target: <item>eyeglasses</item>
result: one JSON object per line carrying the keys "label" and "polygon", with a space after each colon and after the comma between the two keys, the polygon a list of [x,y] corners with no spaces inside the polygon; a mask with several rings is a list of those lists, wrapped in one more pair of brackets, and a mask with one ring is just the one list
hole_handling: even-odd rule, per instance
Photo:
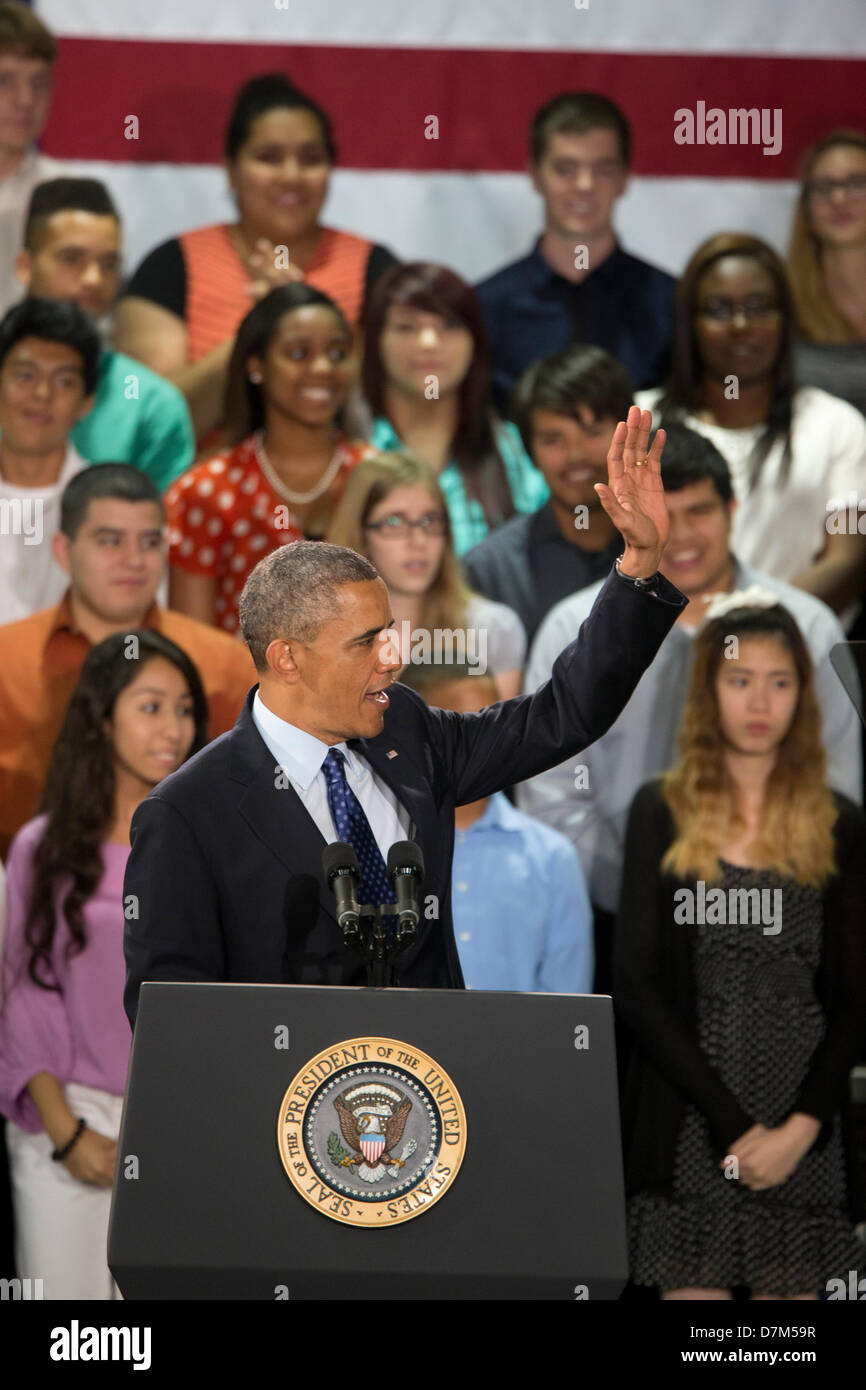
{"label": "eyeglasses", "polygon": [[827,177],[810,180],[806,186],[807,193],[813,198],[819,200],[829,200],[837,189],[853,199],[860,199],[866,196],[866,173],[860,173],[837,179]]}
{"label": "eyeglasses", "polygon": [[424,536],[441,537],[446,534],[447,525],[445,516],[440,513],[429,513],[418,519],[412,520],[399,513],[393,513],[374,523],[367,523],[364,529],[379,532],[384,537],[399,539],[406,539],[415,528],[419,528]]}
{"label": "eyeglasses", "polygon": [[749,321],[767,319],[779,313],[779,306],[761,297],[751,297],[739,303],[726,299],[711,299],[696,307],[696,314],[719,323],[730,323],[739,312]]}

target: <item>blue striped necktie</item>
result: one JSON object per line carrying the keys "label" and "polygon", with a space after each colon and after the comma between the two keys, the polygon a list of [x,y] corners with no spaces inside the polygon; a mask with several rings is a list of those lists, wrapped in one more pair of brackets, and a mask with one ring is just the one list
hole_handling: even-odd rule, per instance
{"label": "blue striped necktie", "polygon": [[361,884],[359,890],[359,900],[361,904],[395,903],[395,895],[388,878],[386,865],[373,833],[370,823],[354,793],[348,785],[345,774],[345,757],[339,749],[331,748],[325,758],[321,769],[326,779],[328,800],[338,840],[351,844],[357,855],[361,872]]}

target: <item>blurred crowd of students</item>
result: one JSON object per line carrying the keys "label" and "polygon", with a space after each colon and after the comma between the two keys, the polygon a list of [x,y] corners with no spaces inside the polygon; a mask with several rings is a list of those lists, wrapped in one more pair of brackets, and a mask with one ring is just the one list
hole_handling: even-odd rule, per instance
{"label": "blurred crowd of students", "polygon": [[[612,992],[619,1022],[633,1279],[673,1297],[813,1297],[864,1259],[854,1228],[863,1215],[848,1095],[849,1069],[866,1051],[866,833],[860,720],[837,672],[846,640],[862,633],[866,564],[866,328],[866,133],[822,131],[804,157],[787,262],[747,228],[720,231],[696,249],[678,280],[620,245],[613,219],[631,167],[632,132],[619,109],[601,93],[555,94],[533,119],[528,150],[546,221],[528,255],[473,288],[450,266],[400,261],[386,248],[320,221],[336,156],[330,115],[282,73],[257,76],[237,92],[222,151],[238,219],[188,231],[155,247],[124,280],[121,217],[104,183],[69,175],[35,146],[49,109],[56,44],[27,6],[0,3],[0,758],[0,851],[6,863],[0,1110],[6,1115],[19,1276],[43,1277],[52,1297],[116,1297],[104,1260],[105,1227],[130,1037],[122,1007],[122,888],[132,811],[148,791],[205,743],[232,727],[256,672],[238,629],[238,598],[258,559],[299,538],[326,539],[366,554],[387,584],[398,631],[483,634],[474,662],[409,661],[403,677],[435,705],[467,713],[539,686],[586,616],[622,545],[596,494],[614,427],[636,401],[668,432],[662,471],[671,529],[661,569],[690,601],[619,720],[579,761],[456,813],[453,922],[468,988]],[[777,942],[758,927],[674,926],[675,887],[700,881],[730,889],[783,889],[786,918]],[[739,1182],[725,1182],[719,1158],[737,1155]]]}

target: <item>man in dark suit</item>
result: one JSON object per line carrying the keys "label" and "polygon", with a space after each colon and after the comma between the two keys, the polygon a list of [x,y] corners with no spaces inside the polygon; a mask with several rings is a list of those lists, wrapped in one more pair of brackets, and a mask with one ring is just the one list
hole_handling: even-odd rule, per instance
{"label": "man in dark suit", "polygon": [[324,845],[356,828],[363,877],[361,900],[383,883],[383,858],[394,841],[411,837],[424,853],[426,909],[416,944],[398,958],[401,986],[462,987],[449,907],[455,809],[560,763],[600,737],[618,716],[687,600],[656,572],[668,529],[659,467],[664,437],[660,430],[647,454],[651,416],[634,407],[614,433],[608,460],[609,485],[597,485],[603,504],[627,542],[618,573],[612,571],[578,637],[558,658],[550,681],[538,691],[469,715],[434,709],[394,678],[402,663],[391,639],[389,594],[373,566],[355,552],[317,542],[298,542],[266,556],[250,575],[241,600],[241,625],[260,676],[233,730],[215,741],[157,787],[134,812],[125,888],[127,981],[124,1004],[133,1025],[143,980],[217,981],[351,985],[364,983],[363,961],[346,951],[320,863]]}

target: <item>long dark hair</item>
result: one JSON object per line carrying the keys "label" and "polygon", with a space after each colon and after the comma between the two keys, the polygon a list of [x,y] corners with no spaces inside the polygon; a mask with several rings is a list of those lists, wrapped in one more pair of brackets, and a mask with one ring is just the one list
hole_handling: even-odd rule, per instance
{"label": "long dark hair", "polygon": [[663,793],[677,828],[677,836],[662,860],[662,870],[680,878],[694,874],[708,882],[720,881],[719,851],[733,827],[744,828],[738,814],[734,782],[727,768],[716,686],[717,673],[729,654],[731,637],[742,643],[754,638],[773,638],[789,653],[797,674],[798,698],[791,724],[778,749],[775,765],[768,779],[759,830],[753,848],[763,866],[793,875],[798,882],[819,885],[833,869],[832,828],[838,813],[825,777],[826,756],[821,737],[821,711],[815,691],[812,659],[796,620],[781,603],[766,607],[753,606],[745,592],[743,605],[707,620],[695,638],[695,655],[679,735],[677,764],[663,776]]}
{"label": "long dark hair", "polygon": [[139,675],[146,661],[161,656],[177,668],[186,681],[193,703],[195,734],[189,756],[207,744],[208,705],[197,669],[186,653],[159,632],[145,629],[111,635],[92,648],[85,660],[54,749],[40,809],[48,817],[34,855],[32,884],[25,926],[25,938],[30,950],[28,973],[35,985],[54,991],[59,987],[40,974],[40,966],[50,978],[52,948],[57,926],[55,895],[60,887],[71,879],[61,907],[68,927],[67,959],[86,946],[83,910],[105,871],[100,847],[114,815],[116,783],[113,742],[103,726],[111,716],[118,696]]}
{"label": "long dark hair", "polygon": [[[253,383],[247,374],[247,364],[251,356],[264,357],[276,333],[280,319],[287,313],[309,306],[322,306],[331,311],[339,321],[350,343],[354,340],[352,331],[341,309],[328,295],[304,283],[295,283],[274,288],[249,311],[239,326],[229,364],[224,399],[225,429],[228,442],[235,445],[263,426],[265,417],[264,393],[261,383]],[[335,418],[338,427],[342,428],[342,410]]]}
{"label": "long dark hair", "polygon": [[472,334],[473,352],[470,366],[460,387],[457,426],[450,452],[461,473],[467,494],[479,501],[490,526],[514,515],[515,507],[505,468],[495,442],[490,397],[490,374],[488,341],[480,302],[470,285],[449,268],[429,263],[410,263],[392,267],[377,280],[370,295],[364,316],[364,351],[362,381],[365,397],[374,415],[384,414],[385,378],[379,345],[389,307],[397,304],[456,319]]}
{"label": "long dark hair", "polygon": [[784,263],[768,244],[754,236],[737,233],[719,233],[698,247],[683,272],[677,285],[673,350],[670,374],[659,403],[662,419],[680,417],[699,406],[701,368],[694,326],[695,313],[702,277],[721,259],[732,255],[755,260],[773,279],[781,320],[781,337],[773,375],[773,392],[765,430],[756,443],[750,461],[748,489],[754,488],[770,450],[777,439],[785,441],[780,478],[787,482],[791,461],[791,427],[794,384],[793,356],[796,333],[796,317]]}

